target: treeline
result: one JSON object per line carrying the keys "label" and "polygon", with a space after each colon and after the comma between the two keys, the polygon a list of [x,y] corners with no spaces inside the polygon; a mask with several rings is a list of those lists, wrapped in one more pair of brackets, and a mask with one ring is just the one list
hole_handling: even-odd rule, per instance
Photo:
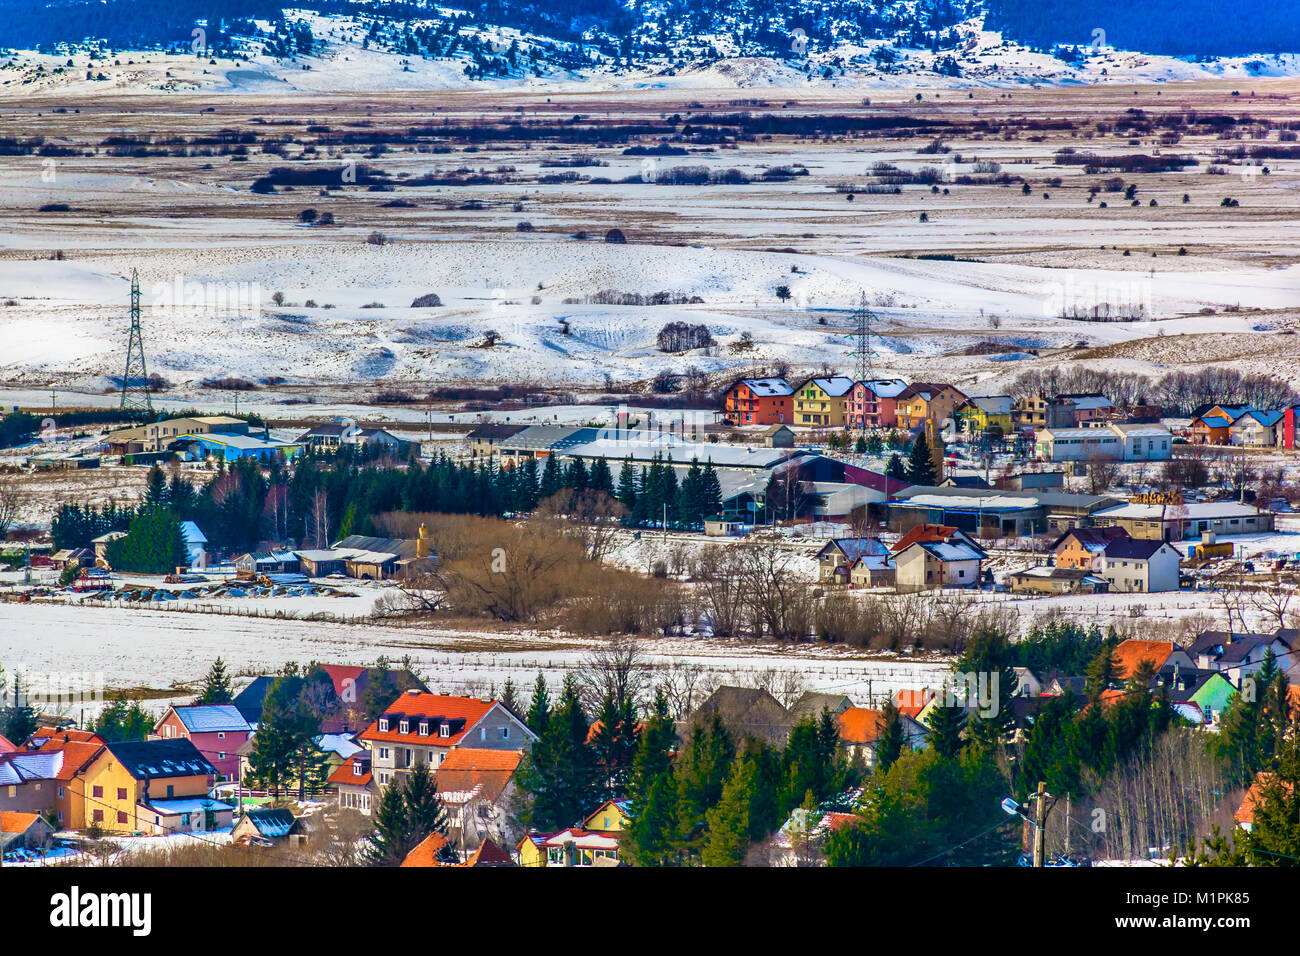
{"label": "treeline", "polygon": [[1189,416],[1198,408],[1213,404],[1247,404],[1262,408],[1278,408],[1300,402],[1300,396],[1286,380],[1270,374],[1243,371],[1227,366],[1208,366],[1194,370],[1174,370],[1155,380],[1139,373],[1117,372],[1083,366],[1077,363],[1066,363],[1020,373],[1008,386],[1008,393],[1017,398],[1041,394],[1051,397],[1059,394],[1102,393],[1118,406],[1156,405],[1163,414]]}

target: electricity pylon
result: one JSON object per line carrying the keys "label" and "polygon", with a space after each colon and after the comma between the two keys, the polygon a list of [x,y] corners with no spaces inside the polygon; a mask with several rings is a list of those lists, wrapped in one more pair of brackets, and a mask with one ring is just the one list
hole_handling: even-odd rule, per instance
{"label": "electricity pylon", "polygon": [[130,332],[125,371],[122,382],[121,408],[125,410],[152,410],[141,328],[140,290],[137,271],[133,269],[130,294]]}

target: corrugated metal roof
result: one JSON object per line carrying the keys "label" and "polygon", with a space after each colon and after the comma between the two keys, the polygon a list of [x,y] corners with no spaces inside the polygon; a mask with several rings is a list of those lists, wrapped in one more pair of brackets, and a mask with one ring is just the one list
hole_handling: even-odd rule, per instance
{"label": "corrugated metal roof", "polygon": [[224,705],[200,705],[175,707],[174,710],[184,726],[191,732],[205,733],[210,732],[243,731],[251,730],[248,723],[234,704]]}

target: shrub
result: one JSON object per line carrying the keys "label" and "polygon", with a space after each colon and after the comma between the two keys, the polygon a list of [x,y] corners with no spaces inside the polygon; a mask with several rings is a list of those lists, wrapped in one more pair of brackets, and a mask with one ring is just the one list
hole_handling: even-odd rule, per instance
{"label": "shrub", "polygon": [[412,301],[410,308],[423,308],[440,307],[442,303],[439,297],[436,293],[429,293],[418,297]]}
{"label": "shrub", "polygon": [[616,228],[611,228],[605,235],[605,243],[615,243],[619,244],[626,243],[626,238],[623,232]]}

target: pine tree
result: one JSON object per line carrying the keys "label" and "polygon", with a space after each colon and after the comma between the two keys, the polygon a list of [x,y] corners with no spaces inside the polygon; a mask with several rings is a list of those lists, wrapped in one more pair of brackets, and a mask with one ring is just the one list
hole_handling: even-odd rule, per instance
{"label": "pine tree", "polygon": [[964,714],[960,708],[941,701],[932,708],[927,718],[927,744],[945,757],[955,757],[961,749],[961,732],[964,722]]}
{"label": "pine tree", "polygon": [[911,485],[932,486],[936,484],[936,475],[929,445],[923,433],[918,435],[916,439],[912,444],[905,470],[905,478]]}
{"label": "pine tree", "polygon": [[607,460],[602,456],[592,464],[588,478],[588,486],[591,490],[608,494],[612,496],[614,492],[613,479]]}
{"label": "pine tree", "polygon": [[887,477],[902,481],[907,480],[907,476],[906,467],[901,457],[897,452],[892,452],[886,470]]}
{"label": "pine tree", "polygon": [[549,721],[550,711],[550,703],[544,674],[539,671],[528,711],[525,717],[525,722],[531,731],[540,737],[545,731]]}
{"label": "pine tree", "polygon": [[518,699],[517,689],[513,681],[512,677],[508,675],[504,683],[500,697],[500,703],[513,714],[517,716],[521,714],[521,705]]}
{"label": "pine tree", "polygon": [[900,757],[905,746],[905,740],[900,713],[891,699],[882,710],[880,725],[875,750],[874,770],[885,773]]}
{"label": "pine tree", "polygon": [[539,500],[544,500],[554,495],[562,485],[562,480],[556,455],[551,454],[546,456],[539,487]]}
{"label": "pine tree", "polygon": [[704,465],[701,501],[701,513],[703,517],[708,517],[721,514],[723,505],[721,484],[711,460]]}
{"label": "pine tree", "polygon": [[626,457],[620,471],[617,493],[617,497],[629,516],[636,512],[638,493],[637,473],[630,457]]}
{"label": "pine tree", "polygon": [[229,704],[233,699],[230,681],[227,675],[223,659],[218,657],[214,662],[204,680],[202,692],[195,702],[196,705],[220,704]]}
{"label": "pine tree", "polygon": [[368,838],[364,853],[365,858],[370,865],[398,867],[417,843],[411,839],[406,803],[400,778],[395,775],[381,792],[374,806],[371,817],[373,829]]}
{"label": "pine tree", "polygon": [[407,775],[403,791],[403,797],[413,848],[434,832],[446,835],[448,828],[447,816],[442,802],[437,792],[433,772],[425,761],[417,762]]}
{"label": "pine tree", "polygon": [[739,759],[735,763],[717,804],[706,812],[708,832],[701,849],[701,862],[708,867],[735,867],[743,865],[749,844],[750,824],[750,807],[755,791],[756,768],[751,760]]}

